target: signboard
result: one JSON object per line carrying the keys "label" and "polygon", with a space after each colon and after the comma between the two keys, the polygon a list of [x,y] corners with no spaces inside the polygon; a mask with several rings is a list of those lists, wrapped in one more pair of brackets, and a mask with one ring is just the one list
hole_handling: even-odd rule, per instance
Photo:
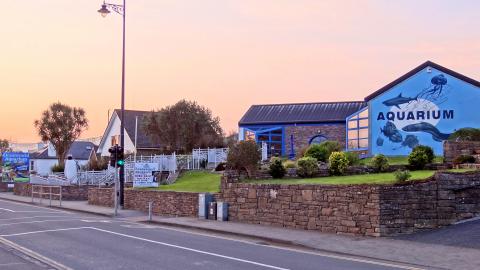
{"label": "signboard", "polygon": [[156,178],[154,175],[159,169],[159,164],[157,163],[148,163],[138,162],[134,164],[134,177],[133,186],[136,187],[158,187],[158,182]]}
{"label": "signboard", "polygon": [[29,169],[29,153],[19,152],[6,152],[2,154],[2,170],[3,178],[12,181],[28,181],[29,179],[28,173]]}

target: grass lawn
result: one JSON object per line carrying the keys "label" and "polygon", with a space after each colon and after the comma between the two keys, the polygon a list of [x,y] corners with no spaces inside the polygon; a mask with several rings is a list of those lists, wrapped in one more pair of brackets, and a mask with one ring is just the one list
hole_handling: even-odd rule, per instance
{"label": "grass lawn", "polygon": [[[408,163],[408,156],[390,156],[386,158],[388,158],[390,166],[391,165],[407,165]],[[361,159],[359,163],[363,165],[367,165],[371,164],[372,157],[369,158]],[[433,163],[442,163],[443,161],[443,157],[437,155],[433,161]]]}
{"label": "grass lawn", "polygon": [[221,175],[213,173],[200,171],[190,171],[183,174],[174,184],[168,185],[161,185],[157,188],[147,188],[150,189],[155,189],[169,191],[195,192],[219,192]]}
{"label": "grass lawn", "polygon": [[[321,177],[317,178],[295,179],[278,179],[256,180],[249,180],[248,183],[269,184],[317,184],[336,185],[359,184],[390,184],[396,182],[395,177],[393,173],[378,173],[376,174],[353,175],[351,176],[341,176]],[[422,180],[427,178],[433,175],[436,171],[428,170],[421,171],[411,171],[412,178],[408,181],[418,180]]]}

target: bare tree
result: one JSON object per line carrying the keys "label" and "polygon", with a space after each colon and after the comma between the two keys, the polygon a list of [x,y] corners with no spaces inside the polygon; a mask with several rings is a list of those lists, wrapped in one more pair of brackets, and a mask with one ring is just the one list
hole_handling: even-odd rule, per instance
{"label": "bare tree", "polygon": [[55,148],[57,157],[60,165],[64,164],[65,155],[75,140],[81,135],[82,131],[88,128],[88,121],[85,115],[85,112],[83,108],[71,107],[58,102],[50,105],[48,109],[42,112],[41,120],[35,120],[34,124],[41,139],[46,142],[50,142]]}

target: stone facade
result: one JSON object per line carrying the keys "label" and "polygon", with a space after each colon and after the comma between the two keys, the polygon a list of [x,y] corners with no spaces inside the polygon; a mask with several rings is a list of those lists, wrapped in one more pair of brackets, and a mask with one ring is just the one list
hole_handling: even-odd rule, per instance
{"label": "stone facade", "polygon": [[152,212],[157,215],[178,216],[198,217],[198,193],[166,191],[134,189],[125,189],[124,205],[125,209],[139,210],[144,212],[148,211],[148,203],[153,201],[153,207]]}
{"label": "stone facade", "polygon": [[455,158],[461,155],[469,155],[476,156],[477,162],[480,157],[480,142],[476,141],[462,141],[458,142],[452,141],[445,141],[443,146],[444,156],[444,162],[450,164],[455,160]]}
{"label": "stone facade", "polygon": [[13,183],[3,182],[0,181],[0,192],[6,192],[10,189],[8,189],[8,184],[12,184]]}
{"label": "stone facade", "polygon": [[[62,200],[71,201],[75,201],[88,200],[88,192],[89,186],[62,186]],[[24,196],[31,197],[32,184],[28,183],[18,183],[18,182],[14,184],[14,195]],[[43,198],[49,198],[49,195],[43,195]],[[53,193],[57,193],[57,191],[53,189]],[[45,192],[48,192],[48,189],[46,187]],[[58,199],[56,195],[53,199]],[[35,195],[36,197],[39,195]]]}
{"label": "stone facade", "polygon": [[386,236],[407,233],[444,226],[466,218],[470,218],[480,214],[480,172],[463,174],[440,172],[430,179],[402,185],[295,185],[250,184],[238,182],[235,174],[228,171],[222,179],[221,190],[221,200],[229,203],[229,220],[234,221],[336,233],[372,236]]}
{"label": "stone facade", "polygon": [[94,205],[109,207],[113,207],[114,205],[114,188],[104,188],[92,187],[88,189],[88,203]]}
{"label": "stone facade", "polygon": [[346,128],[345,123],[338,123],[336,124],[327,124],[315,126],[285,126],[285,132],[284,143],[286,152],[284,154],[288,156],[291,150],[291,145],[290,138],[293,133],[294,139],[294,151],[297,156],[301,151],[302,149],[308,146],[311,138],[317,135],[322,135],[328,139],[328,140],[337,141],[345,148],[346,134]]}

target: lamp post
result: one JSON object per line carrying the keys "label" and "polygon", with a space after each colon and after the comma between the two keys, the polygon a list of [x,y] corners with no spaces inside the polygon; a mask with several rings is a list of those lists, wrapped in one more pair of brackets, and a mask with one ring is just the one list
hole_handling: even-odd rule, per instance
{"label": "lamp post", "polygon": [[[124,122],[125,100],[125,28],[126,6],[126,0],[123,0],[123,5],[111,4],[104,1],[101,7],[98,11],[102,17],[106,17],[110,13],[111,13],[110,9],[117,13],[121,15],[123,19],[123,27],[122,50],[122,75],[121,98],[121,113],[120,118],[121,122],[120,133],[120,145],[124,150]],[[124,204],[124,166],[120,166],[119,179],[120,181],[119,202],[122,207]]]}

